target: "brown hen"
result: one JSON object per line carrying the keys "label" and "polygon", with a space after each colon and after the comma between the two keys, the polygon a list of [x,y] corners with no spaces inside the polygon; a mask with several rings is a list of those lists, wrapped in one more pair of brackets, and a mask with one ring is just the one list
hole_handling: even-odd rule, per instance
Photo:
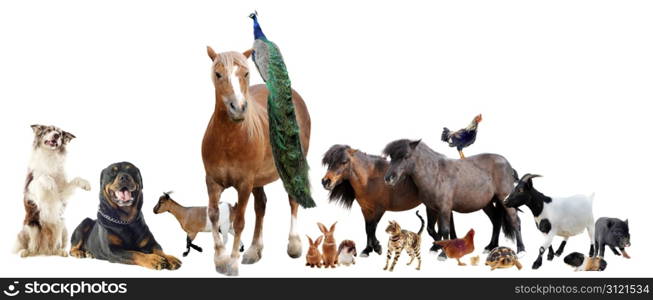
{"label": "brown hen", "polygon": [[472,253],[474,250],[474,244],[473,240],[475,232],[474,229],[470,229],[463,239],[455,239],[439,241],[435,241],[434,243],[442,247],[442,249],[448,258],[455,258],[457,261],[459,266],[463,266],[467,265],[459,260],[465,255]]}

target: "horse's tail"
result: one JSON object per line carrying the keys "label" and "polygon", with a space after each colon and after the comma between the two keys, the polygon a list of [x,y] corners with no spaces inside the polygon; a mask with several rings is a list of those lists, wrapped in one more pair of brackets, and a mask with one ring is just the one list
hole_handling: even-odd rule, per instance
{"label": "horse's tail", "polygon": [[443,130],[441,137],[441,140],[444,142],[448,142],[450,137],[450,130],[446,127],[444,127]]}
{"label": "horse's tail", "polygon": [[419,213],[419,210],[417,210],[416,213],[417,217],[419,218],[421,222],[421,226],[417,234],[420,235],[421,235],[425,226],[425,222],[424,220]]}
{"label": "horse's tail", "polygon": [[[515,241],[515,238],[518,232],[518,227],[517,229],[518,224],[515,224],[511,218],[511,215],[507,213],[508,207],[504,206],[503,201],[497,201],[496,205],[502,209],[501,213],[502,223],[502,228],[505,236],[512,241]],[[515,216],[519,221],[519,218],[516,214]]]}

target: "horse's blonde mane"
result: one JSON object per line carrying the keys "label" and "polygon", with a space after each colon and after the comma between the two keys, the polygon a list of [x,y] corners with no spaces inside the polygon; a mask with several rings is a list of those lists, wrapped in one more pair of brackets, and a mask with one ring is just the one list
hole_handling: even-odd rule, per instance
{"label": "horse's blonde mane", "polygon": [[[259,105],[259,103],[250,98],[247,92],[248,98],[248,107],[245,118],[241,124],[247,131],[249,138],[263,139],[263,123],[267,117],[265,110]],[[236,66],[244,67],[249,69],[247,58],[241,53],[234,51],[227,51],[219,54],[214,62],[214,66],[221,63],[228,72]]]}

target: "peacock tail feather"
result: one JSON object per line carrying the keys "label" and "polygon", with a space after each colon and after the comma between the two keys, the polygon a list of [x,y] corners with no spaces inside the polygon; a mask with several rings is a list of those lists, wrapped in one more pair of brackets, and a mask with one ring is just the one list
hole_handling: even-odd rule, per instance
{"label": "peacock tail feather", "polygon": [[282,56],[277,46],[272,42],[265,40],[268,52],[268,68],[266,84],[269,91],[268,98],[268,110],[270,137],[272,151],[276,168],[288,194],[298,202],[302,207],[307,208],[315,207],[316,205],[311,195],[308,172],[309,168],[301,143],[299,126],[297,122],[294,104],[292,98],[291,82]]}

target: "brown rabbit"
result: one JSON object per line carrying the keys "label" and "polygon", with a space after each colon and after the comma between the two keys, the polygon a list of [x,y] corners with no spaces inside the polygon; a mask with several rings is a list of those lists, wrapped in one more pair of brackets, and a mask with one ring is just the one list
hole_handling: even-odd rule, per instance
{"label": "brown rabbit", "polygon": [[322,257],[318,249],[318,247],[321,243],[323,239],[323,236],[319,236],[316,240],[315,243],[307,234],[307,236],[309,243],[309,247],[308,251],[306,255],[306,266],[310,266],[311,268],[316,267],[321,268],[322,264]]}
{"label": "brown rabbit", "polygon": [[322,246],[323,255],[322,253],[323,263],[326,268],[330,267],[335,268],[338,262],[338,255],[336,241],[334,237],[335,226],[337,222],[331,226],[329,230],[321,223],[318,223],[318,226],[323,234],[324,238],[324,243]]}

